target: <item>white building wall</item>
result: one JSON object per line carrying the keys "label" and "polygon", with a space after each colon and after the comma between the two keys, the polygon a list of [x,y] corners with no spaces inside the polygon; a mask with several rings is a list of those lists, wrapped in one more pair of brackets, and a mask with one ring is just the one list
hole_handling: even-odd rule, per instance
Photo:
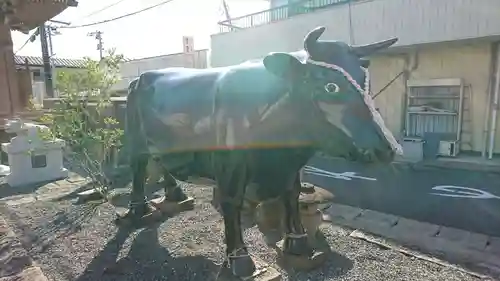
{"label": "white building wall", "polygon": [[208,50],[197,50],[192,53],[180,53],[154,57],[138,59],[129,61],[122,64],[120,72],[121,76],[121,80],[115,85],[113,89],[118,91],[125,90],[130,82],[142,73],[146,71],[166,68],[171,67],[201,68],[207,68],[208,64],[208,55],[207,57]]}
{"label": "white building wall", "polygon": [[340,40],[357,44],[365,44],[397,36],[399,40],[395,46],[409,46],[417,44],[433,43],[478,38],[498,39],[500,35],[500,1],[496,0],[367,0],[352,3],[350,14],[348,4],[340,4],[311,13],[293,16],[287,19],[271,23],[230,32],[212,35],[211,46],[211,65],[215,67],[229,65],[242,62],[248,59],[261,57],[270,52],[283,51],[295,51],[301,49],[304,37],[309,31],[318,26],[328,27],[322,38]]}

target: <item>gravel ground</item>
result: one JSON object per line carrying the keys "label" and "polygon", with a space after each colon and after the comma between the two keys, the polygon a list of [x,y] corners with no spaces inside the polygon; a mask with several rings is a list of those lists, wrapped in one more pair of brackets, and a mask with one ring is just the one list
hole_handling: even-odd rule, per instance
{"label": "gravel ground", "polygon": [[[115,207],[105,204],[93,208],[88,205],[76,205],[69,201],[50,202],[44,201],[8,207],[7,216],[29,252],[50,280],[57,281],[110,280],[133,281],[166,280],[197,280],[201,281],[214,280],[223,257],[223,230],[222,219],[210,204],[211,188],[207,187],[188,185],[187,192],[196,198],[195,210],[183,213],[151,228],[130,232],[116,227],[113,223]],[[323,228],[326,237],[335,252],[322,269],[307,273],[282,272],[285,280],[352,280],[357,281],[394,280],[429,281],[436,280],[457,281],[480,280],[463,272],[411,257],[392,250],[382,248],[370,243],[349,237],[350,230],[331,225]],[[274,263],[276,257],[275,252],[265,245],[256,227],[246,230],[245,238],[252,252],[267,262]]]}

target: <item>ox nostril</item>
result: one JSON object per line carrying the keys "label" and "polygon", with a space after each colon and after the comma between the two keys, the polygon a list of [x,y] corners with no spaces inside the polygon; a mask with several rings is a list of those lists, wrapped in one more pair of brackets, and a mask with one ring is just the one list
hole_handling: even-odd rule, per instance
{"label": "ox nostril", "polygon": [[389,156],[392,160],[394,158],[396,154],[394,150],[393,152],[392,148],[389,152]]}

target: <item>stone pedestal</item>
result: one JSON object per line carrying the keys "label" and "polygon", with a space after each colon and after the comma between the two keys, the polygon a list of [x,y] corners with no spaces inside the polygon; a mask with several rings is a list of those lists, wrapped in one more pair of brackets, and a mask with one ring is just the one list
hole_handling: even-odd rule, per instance
{"label": "stone pedestal", "polygon": [[49,128],[45,126],[28,123],[24,123],[20,120],[14,120],[7,123],[6,133],[15,133],[18,135],[11,139],[10,143],[2,143],[1,148],[8,156],[10,172],[6,177],[5,181],[12,187],[54,180],[64,178],[68,176],[68,172],[63,166],[63,158],[62,149],[65,144],[63,140],[56,139],[47,141],[40,138],[40,133]]}

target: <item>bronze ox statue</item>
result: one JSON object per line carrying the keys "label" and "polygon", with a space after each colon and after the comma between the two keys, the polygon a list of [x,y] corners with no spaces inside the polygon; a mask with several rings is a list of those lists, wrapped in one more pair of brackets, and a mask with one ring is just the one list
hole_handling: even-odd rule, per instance
{"label": "bronze ox statue", "polygon": [[240,217],[245,189],[249,183],[256,183],[258,200],[276,199],[282,202],[285,234],[282,249],[284,255],[308,262],[316,251],[309,243],[299,213],[298,201],[300,190],[299,171],[313,155],[317,151],[355,161],[389,163],[402,150],[376,110],[369,93],[368,61],[363,58],[394,45],[397,38],[362,46],[351,46],[343,42],[318,40],[326,28],[318,27],[305,36],[304,51],[289,53],[271,53],[259,61],[251,61],[234,66],[206,69],[169,68],[142,73],[139,78],[130,83],[126,114],[126,140],[133,176],[133,184],[129,211],[119,219],[136,223],[153,210],[144,197],[147,164],[151,155],[158,156],[164,168],[165,200],[171,202],[183,202],[188,198],[170,173],[189,165],[194,174],[198,162],[204,162],[214,176],[220,196],[220,207],[224,222],[224,232],[228,265],[233,275],[239,277],[251,276],[255,270],[255,265],[243,240]]}

